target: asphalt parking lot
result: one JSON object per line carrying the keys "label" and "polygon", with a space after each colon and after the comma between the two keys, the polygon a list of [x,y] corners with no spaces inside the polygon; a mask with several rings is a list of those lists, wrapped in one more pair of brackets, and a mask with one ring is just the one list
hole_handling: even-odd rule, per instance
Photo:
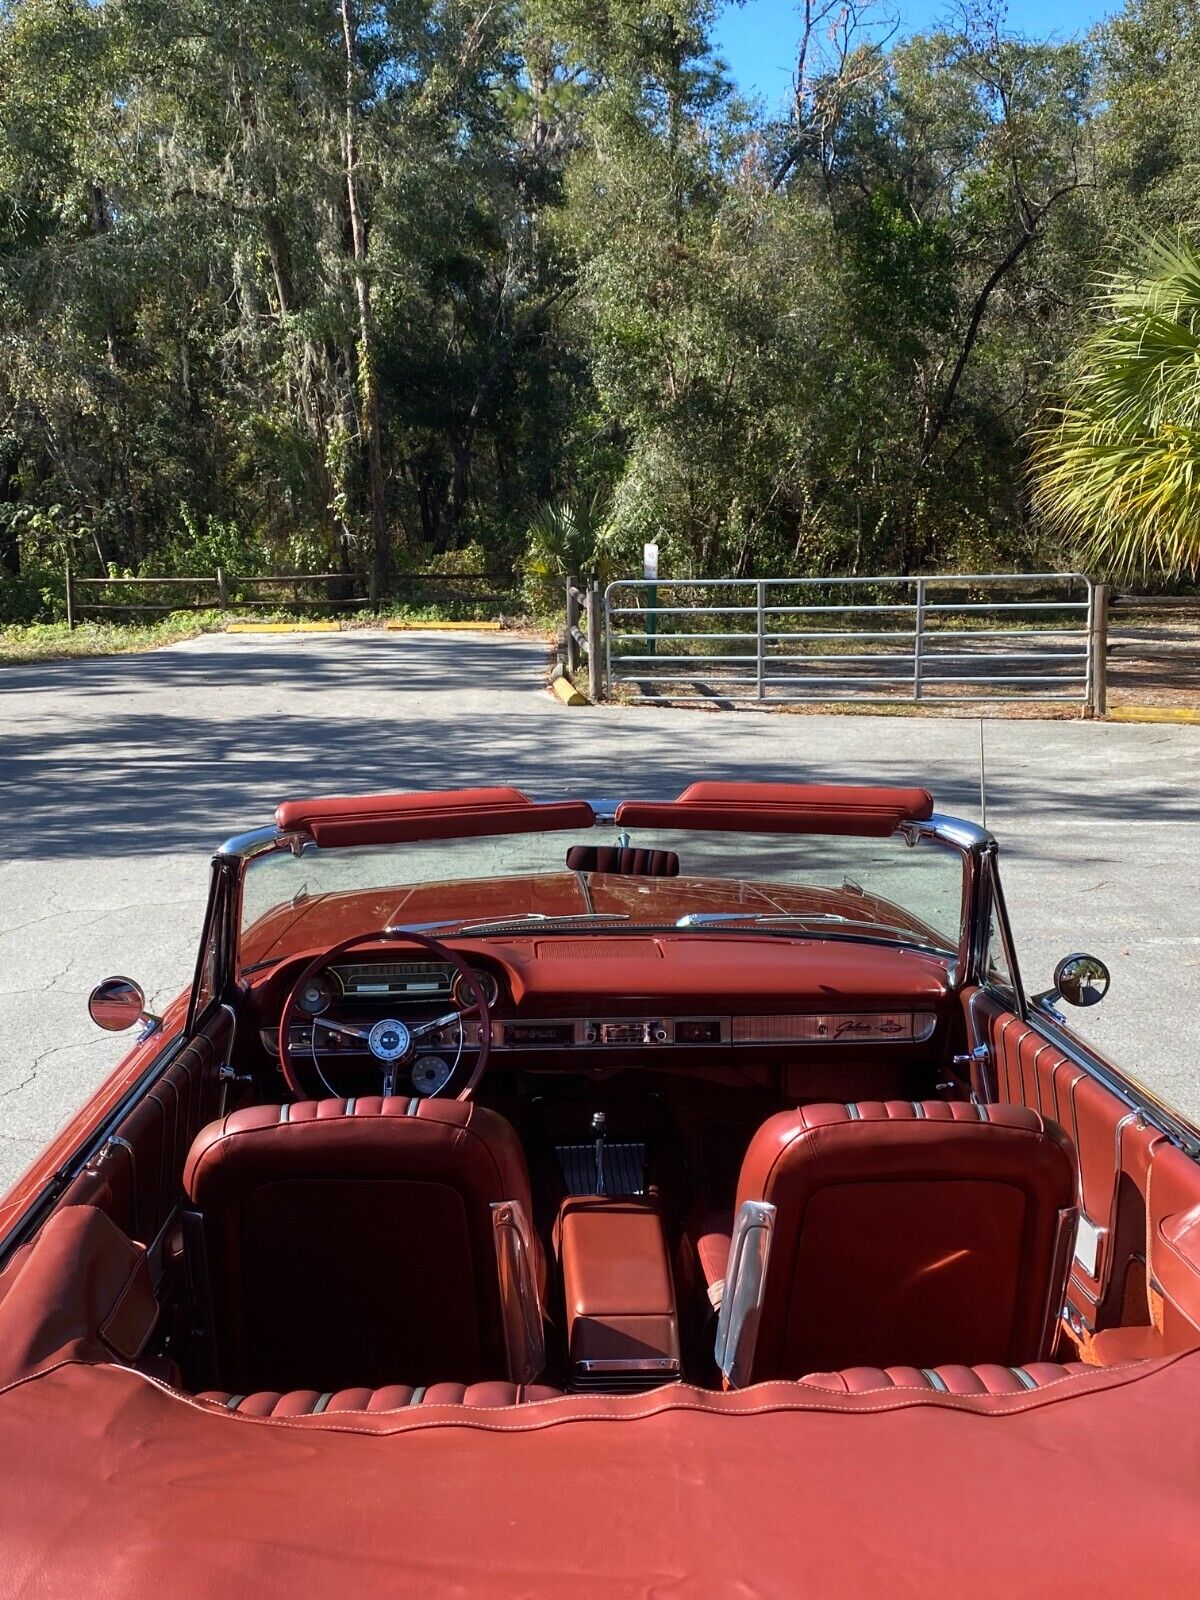
{"label": "asphalt parking lot", "polygon": [[[746,776],[777,780],[920,781],[934,790],[940,809],[979,818],[979,729],[977,721],[670,711],[647,708],[564,709],[544,690],[545,645],[522,637],[361,633],[277,636],[208,636],[150,654],[0,668],[0,1191],[128,1048],[128,1037],[99,1035],[85,1014],[87,992],[102,975],[127,972],[161,1005],[189,981],[205,893],[207,856],[224,837],[268,820],[279,798],[295,795],[511,782],[536,794],[670,793],[697,777]],[[1200,1121],[1200,727],[996,720],[987,722],[988,821],[1004,845],[1005,875],[1027,986],[1046,987],[1057,956],[1082,948],[1102,956],[1113,970],[1113,992],[1101,1008],[1075,1015],[1081,1031],[1191,1117]]]}

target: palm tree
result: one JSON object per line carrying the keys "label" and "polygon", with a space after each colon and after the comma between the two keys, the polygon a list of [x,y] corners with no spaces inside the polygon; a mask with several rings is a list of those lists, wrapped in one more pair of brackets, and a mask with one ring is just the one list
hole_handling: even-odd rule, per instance
{"label": "palm tree", "polygon": [[1200,570],[1200,253],[1187,235],[1138,238],[1139,259],[1134,267],[1112,272],[1100,280],[1093,309],[1096,325],[1086,334],[1067,366],[1065,394],[1046,424],[1035,432],[1032,460],[1034,505],[1050,526],[1064,535],[1085,567],[1123,578],[1156,571],[1168,577]]}
{"label": "palm tree", "polygon": [[524,569],[527,596],[540,608],[561,600],[562,580],[568,575],[582,580],[594,575],[604,580],[608,563],[607,541],[610,532],[606,496],[599,490],[588,500],[563,500],[543,505],[534,515],[528,527]]}

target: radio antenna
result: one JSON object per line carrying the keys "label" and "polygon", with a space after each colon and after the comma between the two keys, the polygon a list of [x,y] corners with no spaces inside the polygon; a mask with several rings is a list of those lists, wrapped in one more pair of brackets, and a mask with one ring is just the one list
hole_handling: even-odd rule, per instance
{"label": "radio antenna", "polygon": [[985,750],[984,717],[979,718],[979,771],[981,816],[982,826],[986,828],[987,824],[986,762]]}

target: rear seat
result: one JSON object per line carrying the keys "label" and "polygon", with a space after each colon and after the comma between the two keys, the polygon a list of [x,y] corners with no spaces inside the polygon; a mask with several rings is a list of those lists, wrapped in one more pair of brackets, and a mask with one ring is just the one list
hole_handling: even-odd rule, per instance
{"label": "rear seat", "polygon": [[[194,1398],[235,1413],[258,1418],[289,1418],[339,1414],[376,1414],[423,1406],[462,1406],[468,1408],[496,1409],[565,1398],[564,1391],[548,1385],[516,1385],[502,1380],[470,1384],[440,1383],[424,1387],[393,1385],[377,1389],[357,1387],[330,1393],[313,1390],[265,1391],[242,1395],[219,1391],[204,1391]],[[842,1371],[811,1374],[798,1381],[799,1386],[850,1395],[887,1391],[920,1391],[953,1395],[1013,1395],[1044,1388],[1097,1370],[1080,1363],[1033,1362],[1017,1368],[987,1364],[973,1367],[952,1365],[923,1369],[909,1367],[873,1368],[860,1366]]]}
{"label": "rear seat", "polygon": [[918,1390],[956,1395],[990,1395],[1016,1394],[1041,1388],[1098,1370],[1080,1362],[1062,1363],[1042,1361],[1013,1367],[991,1364],[968,1366],[951,1364],[925,1369],[901,1366],[885,1368],[855,1367],[841,1371],[811,1374],[798,1381],[803,1385],[848,1394],[869,1393],[884,1390]]}
{"label": "rear seat", "polygon": [[216,1390],[199,1393],[195,1398],[246,1416],[282,1418],[347,1413],[378,1413],[425,1405],[456,1405],[479,1408],[500,1408],[562,1397],[562,1390],[543,1385],[518,1385],[504,1381],[485,1381],[468,1385],[446,1382],[425,1386],[391,1385],[376,1389],[358,1387],[332,1392],[301,1390],[287,1392],[265,1391],[239,1395]]}

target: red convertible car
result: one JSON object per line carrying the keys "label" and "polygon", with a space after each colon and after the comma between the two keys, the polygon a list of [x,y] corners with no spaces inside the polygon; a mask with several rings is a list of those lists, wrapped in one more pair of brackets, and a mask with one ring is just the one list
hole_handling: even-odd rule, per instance
{"label": "red convertible car", "polygon": [[159,1018],[123,977],[99,985],[90,1006],[100,1026],[139,1028],[126,1060],[0,1204],[0,1595],[13,1596],[921,1597],[1194,1595],[1200,1582],[1200,1134],[1078,1039],[1058,1008],[1100,999],[1109,975],[1093,957],[1067,956],[1048,995],[1023,991],[990,833],[937,812],[926,790],[698,782],[673,799],[532,800],[513,788],[295,801],[218,851],[192,988]]}

